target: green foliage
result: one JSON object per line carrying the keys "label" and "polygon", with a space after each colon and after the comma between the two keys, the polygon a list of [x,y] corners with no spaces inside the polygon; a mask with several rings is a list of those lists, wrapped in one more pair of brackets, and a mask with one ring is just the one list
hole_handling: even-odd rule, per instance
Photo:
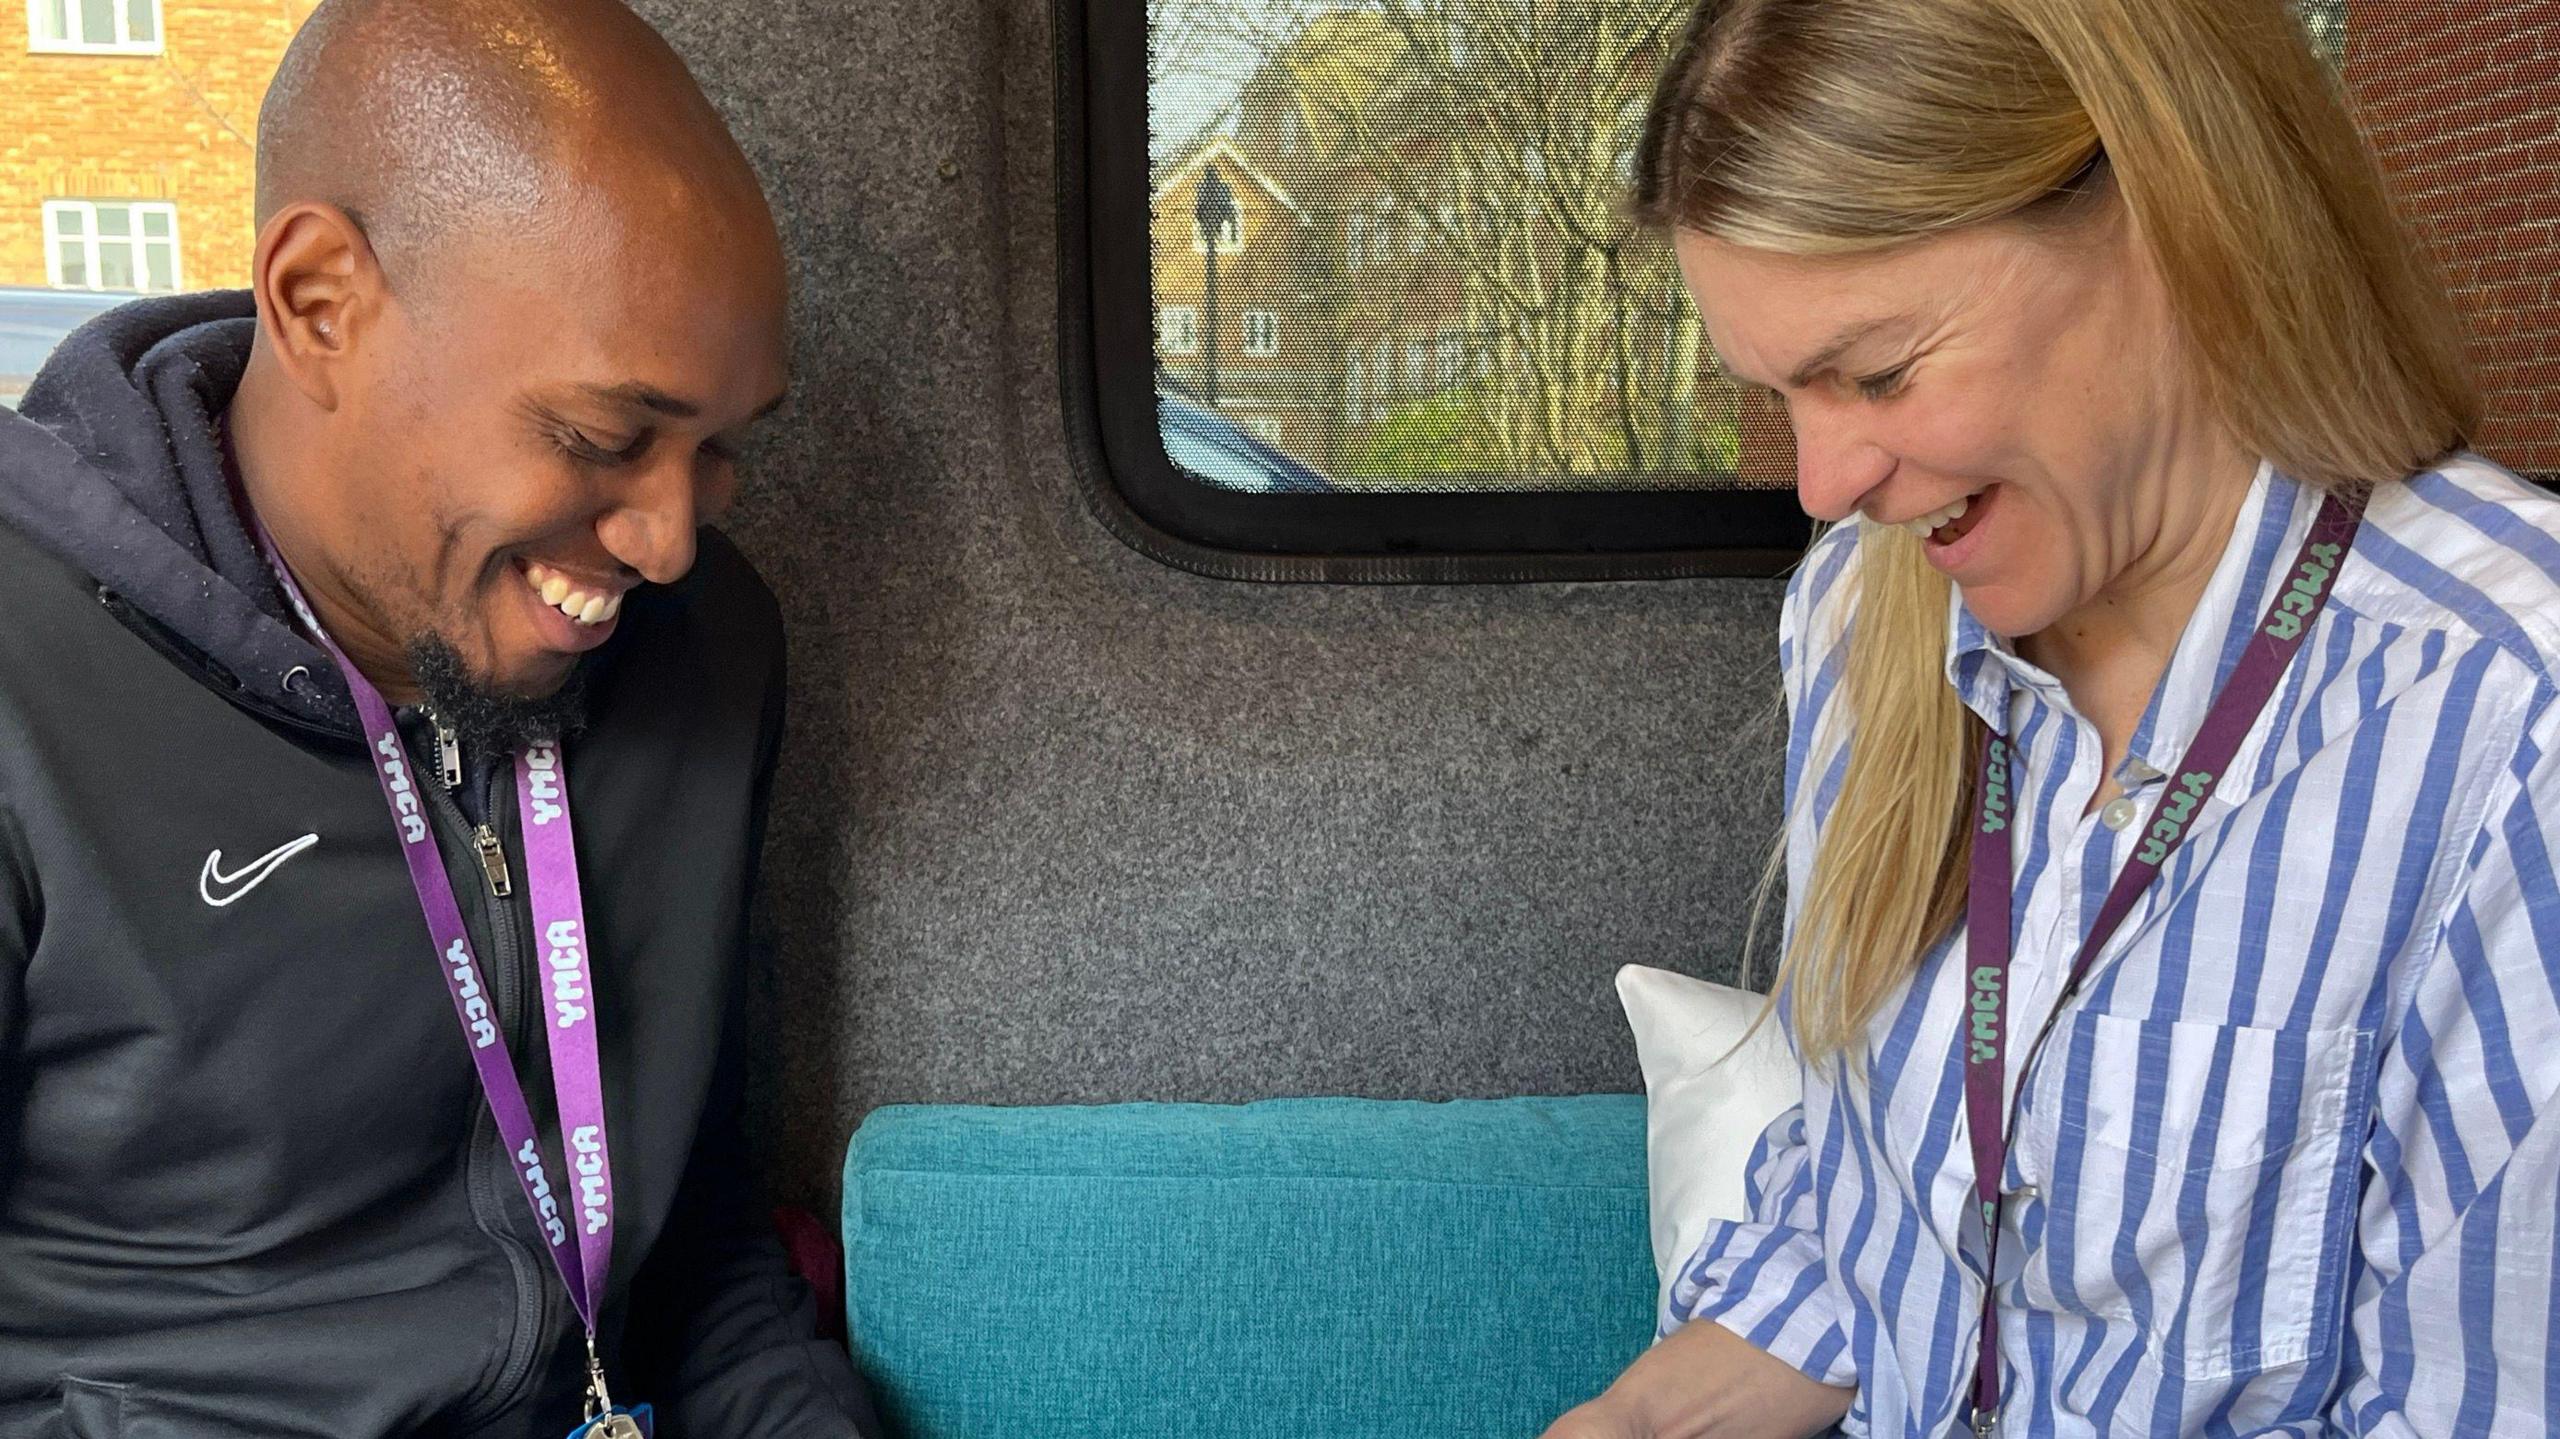
{"label": "green foliage", "polygon": [[[1359,434],[1336,472],[1350,481],[1389,484],[1471,476],[1524,477],[1496,430],[1490,385],[1477,382],[1390,409],[1385,418]],[[1690,439],[1689,452],[1673,464],[1648,466],[1653,472],[1722,477],[1738,472],[1742,442],[1737,422],[1705,422]],[[1526,476],[1542,487],[1574,488],[1576,480],[1588,484],[1619,484],[1616,474],[1547,473]]]}
{"label": "green foliage", "polygon": [[1354,450],[1343,468],[1348,475],[1384,480],[1427,475],[1449,475],[1494,470],[1504,467],[1504,452],[1490,428],[1486,396],[1471,386],[1391,409]]}
{"label": "green foliage", "polygon": [[1698,473],[1724,475],[1734,474],[1739,468],[1741,443],[1739,427],[1734,421],[1729,420],[1707,426],[1695,438],[1689,468]]}

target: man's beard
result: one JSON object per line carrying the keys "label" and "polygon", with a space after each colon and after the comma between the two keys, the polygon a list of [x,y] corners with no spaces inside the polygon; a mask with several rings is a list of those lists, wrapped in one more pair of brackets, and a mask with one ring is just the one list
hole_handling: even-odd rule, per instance
{"label": "man's beard", "polygon": [[499,692],[471,673],[458,651],[432,632],[411,642],[407,651],[410,670],[429,707],[468,749],[493,754],[514,754],[531,745],[565,740],[584,728],[587,666],[582,659],[559,689],[545,697],[531,698]]}

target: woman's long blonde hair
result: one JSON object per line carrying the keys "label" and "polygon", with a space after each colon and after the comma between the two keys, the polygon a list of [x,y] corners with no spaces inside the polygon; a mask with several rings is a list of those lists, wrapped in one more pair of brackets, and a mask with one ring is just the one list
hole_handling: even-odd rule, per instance
{"label": "woman's long blonde hair", "polygon": [[[1793,255],[1856,255],[1985,222],[2069,224],[2094,201],[2122,205],[2167,293],[2190,371],[2233,436],[2311,486],[2357,491],[2401,478],[2466,442],[2481,409],[2457,317],[2426,254],[2393,210],[2379,163],[2359,135],[2336,83],[2281,0],[1705,0],[1663,78],[1636,156],[1634,211],[1642,222]],[[1840,696],[1848,711],[1850,754],[1776,975],[1806,1058],[1854,1054],[1863,1029],[1963,910],[1971,832],[1968,804],[1979,726],[1943,677],[1950,588],[1904,531],[1865,523],[1857,540],[1855,608]]]}

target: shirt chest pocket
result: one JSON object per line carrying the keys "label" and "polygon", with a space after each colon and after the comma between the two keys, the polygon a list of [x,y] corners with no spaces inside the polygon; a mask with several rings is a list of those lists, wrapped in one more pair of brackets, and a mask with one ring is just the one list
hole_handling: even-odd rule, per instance
{"label": "shirt chest pocket", "polygon": [[2026,1304],[2133,1327],[2148,1360],[2166,1375],[2190,1381],[2225,1381],[2320,1358],[2338,1342],[2356,1205],[2355,1175],[2370,1098],[2371,1034],[2352,1029],[2291,1030],[2080,1012],[2064,1018],[2048,1041],[2021,1125],[2021,1176],[2038,1190],[2020,1224],[2031,1249],[2018,1276]]}

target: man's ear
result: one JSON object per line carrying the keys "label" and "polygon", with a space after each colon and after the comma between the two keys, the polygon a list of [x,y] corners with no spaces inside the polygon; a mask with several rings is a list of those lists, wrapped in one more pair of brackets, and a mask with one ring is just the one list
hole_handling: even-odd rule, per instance
{"label": "man's ear", "polygon": [[255,253],[252,280],[262,340],[283,375],[314,404],[325,410],[336,409],[346,384],[345,366],[380,321],[387,296],[379,261],[362,227],[343,208],[307,201],[279,211],[261,230]]}

